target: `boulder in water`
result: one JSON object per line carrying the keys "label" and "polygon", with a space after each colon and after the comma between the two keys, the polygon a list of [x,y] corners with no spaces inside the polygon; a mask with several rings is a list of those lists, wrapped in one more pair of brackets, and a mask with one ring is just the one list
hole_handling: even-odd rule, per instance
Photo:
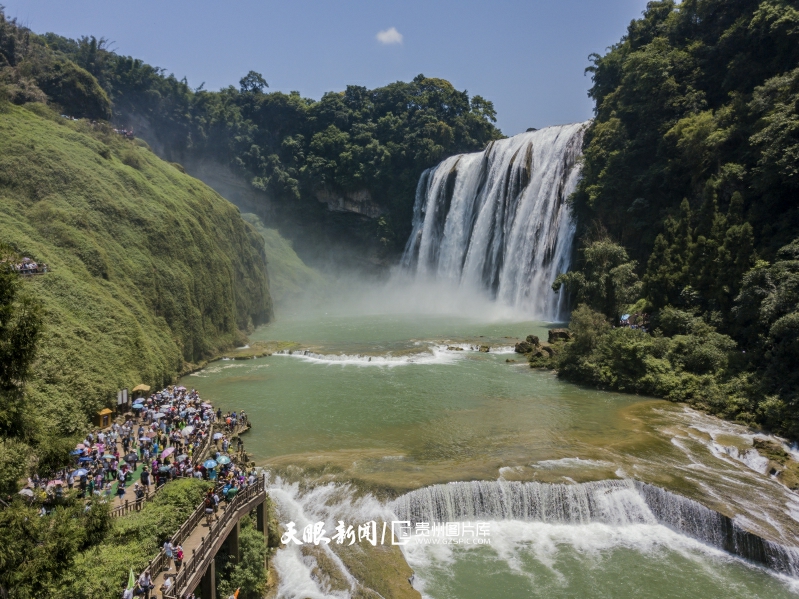
{"label": "boulder in water", "polygon": [[515,352],[521,354],[525,354],[529,353],[533,351],[534,347],[533,345],[526,341],[522,341],[515,345]]}
{"label": "boulder in water", "polygon": [[540,345],[540,342],[539,337],[533,335],[529,335],[526,337],[526,341],[533,346],[536,347]]}
{"label": "boulder in water", "polygon": [[572,337],[571,333],[568,329],[564,329],[550,329],[548,332],[548,341],[550,344],[559,341],[570,341]]}
{"label": "boulder in water", "polygon": [[483,353],[489,353],[490,349],[490,346],[485,345],[481,345],[479,348],[479,351]]}

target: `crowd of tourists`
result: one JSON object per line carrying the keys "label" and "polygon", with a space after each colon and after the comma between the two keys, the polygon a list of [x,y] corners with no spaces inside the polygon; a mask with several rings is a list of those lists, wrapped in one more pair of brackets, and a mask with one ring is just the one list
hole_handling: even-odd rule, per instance
{"label": "crowd of tourists", "polygon": [[[117,134],[122,136],[128,139],[134,139],[134,133],[133,128],[119,127],[112,130]],[[93,120],[83,119],[62,113],[61,117],[67,120],[74,121],[79,121],[84,120],[90,123],[92,127],[96,127],[102,123],[97,122],[99,121]]]}
{"label": "crowd of tourists", "polygon": [[[258,475],[254,469],[247,470],[237,463],[237,456],[246,459],[241,438],[233,435],[249,425],[247,414],[243,411],[225,413],[202,400],[198,392],[181,386],[170,386],[160,391],[134,401],[131,413],[104,429],[90,431],[72,451],[73,466],[60,469],[47,478],[32,476],[20,494],[33,500],[42,500],[41,516],[48,514],[45,506],[57,503],[67,490],[76,490],[80,498],[98,497],[109,502],[115,495],[122,502],[131,488],[133,500],[142,500],[155,488],[175,478],[192,477],[215,482],[202,499],[208,527],[217,519],[220,506],[233,501],[242,490],[256,483]],[[180,571],[184,558],[183,546],[168,541],[164,546],[167,574],[159,589],[161,597],[172,596],[173,574]],[[123,598],[155,597],[153,578],[160,574],[146,570],[137,577],[133,576],[123,593]],[[182,599],[196,599],[192,593]]]}
{"label": "crowd of tourists", "polygon": [[642,313],[635,313],[633,314],[625,314],[621,316],[619,323],[620,327],[643,330],[645,332],[649,332],[649,318],[648,314]]}
{"label": "crowd of tourists", "polygon": [[[232,502],[239,493],[250,486],[256,484],[258,474],[255,469],[246,470],[227,457],[220,448],[213,457],[202,464],[198,464],[194,471],[195,476],[205,478],[209,472],[216,473],[216,484],[205,493],[203,504],[206,519],[206,525],[210,528],[218,516],[220,505]],[[166,574],[158,590],[162,598],[170,596],[174,584],[173,577],[181,570],[185,556],[182,545],[173,543],[170,539],[164,543],[163,549],[166,560],[165,566]],[[123,598],[143,597],[149,599],[155,590],[154,574],[157,579],[158,574],[145,569],[135,580],[134,584],[128,586],[123,593]],[[182,599],[195,599],[194,593],[182,595]]]}
{"label": "crowd of tourists", "polygon": [[23,257],[20,262],[12,265],[12,268],[18,273],[22,275],[42,274],[47,272],[48,268],[46,264],[34,261],[34,260],[28,257]]}
{"label": "crowd of tourists", "polygon": [[[240,437],[234,448],[230,439],[239,424],[248,424],[245,412],[225,413],[202,400],[197,391],[179,387],[170,387],[134,402],[132,416],[123,422],[114,422],[109,429],[90,431],[72,452],[74,467],[61,469],[46,479],[34,475],[20,494],[47,504],[57,503],[66,490],[76,489],[80,498],[99,497],[108,501],[117,496],[121,504],[125,499],[140,500],[146,497],[151,491],[172,479],[191,476],[208,480],[217,479],[221,472],[218,467],[231,463],[230,453],[244,451]],[[202,453],[219,458],[198,463]],[[48,512],[43,504],[42,515]],[[219,430],[213,432],[215,422]]]}

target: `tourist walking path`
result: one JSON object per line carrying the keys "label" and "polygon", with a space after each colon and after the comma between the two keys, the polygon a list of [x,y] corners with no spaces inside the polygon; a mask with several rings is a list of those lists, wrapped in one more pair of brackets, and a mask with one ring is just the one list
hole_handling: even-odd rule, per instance
{"label": "tourist walking path", "polygon": [[[240,520],[257,508],[257,528],[266,534],[267,518],[264,508],[266,497],[265,484],[263,476],[259,476],[254,483],[241,490],[232,501],[221,503],[211,522],[208,522],[205,505],[202,501],[169,542],[175,547],[181,545],[184,556],[182,567],[178,570],[174,561],[168,557],[163,548],[147,568],[155,588],[163,597],[178,598],[192,592],[202,583],[208,588],[203,590],[203,598],[210,591],[211,599],[215,594],[215,566],[213,561],[220,548],[227,542],[234,560],[238,560],[238,533]],[[167,578],[170,578],[171,589],[163,594],[161,590]]]}

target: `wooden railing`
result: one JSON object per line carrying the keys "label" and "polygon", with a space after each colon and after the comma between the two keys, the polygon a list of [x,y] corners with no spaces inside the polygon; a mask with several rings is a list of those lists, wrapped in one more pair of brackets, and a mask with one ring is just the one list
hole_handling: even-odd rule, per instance
{"label": "wooden railing", "polygon": [[[212,523],[208,531],[197,548],[193,549],[191,557],[184,559],[183,565],[174,577],[172,588],[163,598],[176,599],[186,592],[185,586],[187,582],[206,561],[210,557],[219,536],[232,520],[241,518],[240,509],[260,494],[265,493],[265,482],[263,477],[259,477],[256,483],[239,492],[233,500],[229,503],[222,516]],[[201,504],[184,524],[172,540],[173,545],[177,545],[191,533],[206,515],[204,504]],[[163,549],[149,567],[151,575],[161,571],[166,563],[167,559]]]}
{"label": "wooden railing", "polygon": [[[171,538],[170,541],[175,547],[183,542],[200,522],[205,515],[205,506],[203,501],[201,503]],[[165,569],[168,559],[163,547],[154,559],[150,561],[145,571],[149,573],[153,581],[161,571]],[[214,491],[218,492],[223,486],[218,484]]]}

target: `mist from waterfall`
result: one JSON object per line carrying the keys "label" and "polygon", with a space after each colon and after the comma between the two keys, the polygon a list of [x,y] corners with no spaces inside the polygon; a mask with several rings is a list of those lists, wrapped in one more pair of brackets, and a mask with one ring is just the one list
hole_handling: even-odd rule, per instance
{"label": "mist from waterfall", "polygon": [[402,260],[403,267],[422,279],[456,283],[463,294],[484,293],[501,304],[542,320],[562,320],[566,308],[562,298],[550,289],[555,277],[569,268],[575,228],[567,201],[579,179],[579,162],[586,123],[546,128],[490,143],[483,152],[452,156],[422,174],[417,187],[412,230]]}

